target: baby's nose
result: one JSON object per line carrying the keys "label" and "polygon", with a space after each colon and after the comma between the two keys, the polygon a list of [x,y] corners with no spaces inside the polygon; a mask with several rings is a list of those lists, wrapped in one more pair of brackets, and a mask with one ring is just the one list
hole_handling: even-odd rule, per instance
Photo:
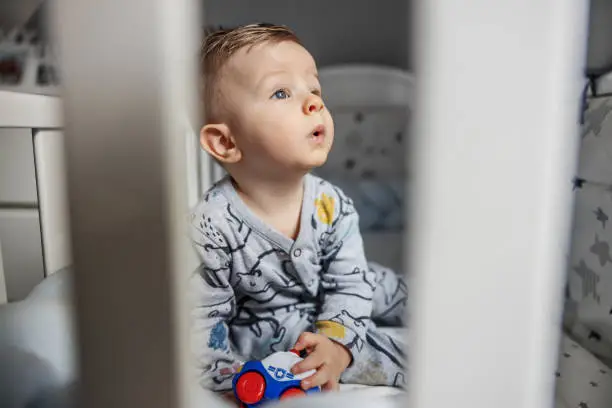
{"label": "baby's nose", "polygon": [[306,100],[304,106],[304,110],[306,114],[311,114],[316,113],[322,110],[324,106],[323,102],[321,98],[315,95],[310,95]]}

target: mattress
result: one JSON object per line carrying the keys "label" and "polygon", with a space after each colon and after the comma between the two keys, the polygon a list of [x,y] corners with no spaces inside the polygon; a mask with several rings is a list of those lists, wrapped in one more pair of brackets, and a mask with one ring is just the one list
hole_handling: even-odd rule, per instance
{"label": "mattress", "polygon": [[556,374],[555,408],[608,408],[612,406],[612,370],[600,361],[592,354],[568,336],[564,334],[560,348],[558,369]]}

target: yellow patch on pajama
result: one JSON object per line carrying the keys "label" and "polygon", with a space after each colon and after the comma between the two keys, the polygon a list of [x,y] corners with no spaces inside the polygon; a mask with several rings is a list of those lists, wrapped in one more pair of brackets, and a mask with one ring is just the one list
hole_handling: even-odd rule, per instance
{"label": "yellow patch on pajama", "polygon": [[323,223],[329,225],[332,223],[334,215],[335,199],[324,193],[322,193],[319,199],[315,199],[315,205],[317,209],[317,215],[319,220]]}
{"label": "yellow patch on pajama", "polygon": [[314,323],[319,333],[333,338],[339,338],[341,339],[345,337],[346,332],[346,328],[342,325],[338,323],[331,321],[321,321]]}

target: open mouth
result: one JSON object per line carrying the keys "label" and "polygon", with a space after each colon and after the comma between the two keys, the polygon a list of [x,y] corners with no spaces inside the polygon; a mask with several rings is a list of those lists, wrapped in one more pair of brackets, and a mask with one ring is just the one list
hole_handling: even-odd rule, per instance
{"label": "open mouth", "polygon": [[323,125],[318,125],[313,131],[311,134],[311,135],[314,139],[318,141],[322,141],[324,139],[325,133],[325,126]]}

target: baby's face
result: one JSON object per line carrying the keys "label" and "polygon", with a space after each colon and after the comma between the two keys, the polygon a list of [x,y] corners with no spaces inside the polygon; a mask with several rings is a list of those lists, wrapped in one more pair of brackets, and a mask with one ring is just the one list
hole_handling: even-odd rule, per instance
{"label": "baby's face", "polygon": [[233,119],[231,125],[238,147],[242,152],[242,160],[248,169],[259,172],[307,171],[324,163],[331,148],[334,135],[333,121],[329,112],[323,104],[316,66],[313,57],[301,46],[293,42],[287,41],[275,44],[265,43],[249,49],[242,49],[228,61],[225,71],[220,79],[222,92]]}

